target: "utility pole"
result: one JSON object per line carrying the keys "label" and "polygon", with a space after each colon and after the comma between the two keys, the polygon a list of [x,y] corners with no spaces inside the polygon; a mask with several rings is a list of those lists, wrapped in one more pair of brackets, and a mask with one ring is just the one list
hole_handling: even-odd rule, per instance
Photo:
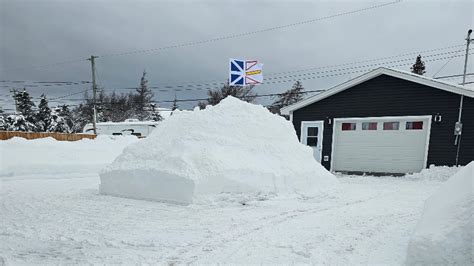
{"label": "utility pole", "polygon": [[91,61],[92,73],[92,79],[93,99],[93,131],[95,135],[97,134],[96,121],[97,117],[96,106],[96,94],[97,90],[96,79],[95,62],[95,58],[98,58],[98,56],[95,56],[91,55],[91,57],[87,60]]}
{"label": "utility pole", "polygon": [[[456,136],[455,141],[455,145],[457,145],[456,160],[456,166],[458,166],[460,148],[461,144],[462,124],[461,120],[463,105],[463,101],[464,95],[461,95],[460,102],[458,118],[458,120],[455,125],[455,134]],[[471,32],[472,34],[472,29],[469,29],[468,32],[466,39],[466,50],[463,75],[463,80],[461,85],[465,85],[466,81],[466,78],[468,59],[470,42],[474,40],[470,38]]]}

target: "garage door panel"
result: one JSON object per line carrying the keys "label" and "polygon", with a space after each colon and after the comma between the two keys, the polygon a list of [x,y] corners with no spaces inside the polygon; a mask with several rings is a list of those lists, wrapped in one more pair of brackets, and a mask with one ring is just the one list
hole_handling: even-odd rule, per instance
{"label": "garage door panel", "polygon": [[[334,126],[334,132],[333,155],[332,168],[336,171],[353,171],[376,172],[397,173],[414,172],[419,171],[425,167],[426,151],[426,146],[429,136],[429,132],[431,116],[424,116],[422,117],[401,117],[357,119],[336,119]],[[423,129],[411,130],[406,130],[406,121],[423,121]],[[399,122],[399,130],[383,130],[383,122]],[[362,122],[377,122],[377,130],[362,130]],[[344,125],[345,130],[342,130],[342,123],[356,123],[355,130],[353,126]]]}
{"label": "garage door panel", "polygon": [[342,160],[355,159],[360,158],[360,160],[364,159],[383,160],[419,160],[421,156],[418,156],[415,154],[406,155],[402,157],[400,156],[393,156],[393,153],[383,152],[384,153],[374,154],[366,154],[360,153],[356,154],[338,155],[338,157]]}
{"label": "garage door panel", "polygon": [[387,157],[385,156],[390,156],[390,158],[395,158],[406,157],[410,156],[419,157],[418,149],[415,145],[411,146],[402,147],[386,146],[380,145],[382,146],[373,146],[371,147],[367,146],[363,146],[358,149],[350,146],[338,147],[337,155],[342,157],[353,154],[357,156],[372,156],[377,157],[382,156]]}
{"label": "garage door panel", "polygon": [[[403,164],[407,172],[414,172],[419,171],[419,165],[423,163],[423,160],[412,160],[408,161],[400,160],[393,160],[389,161],[385,160],[374,160],[370,162],[366,162],[362,163],[358,160],[353,162],[350,164],[346,164],[346,166],[338,170],[339,171],[369,172],[390,173],[401,173],[399,172],[388,171],[387,169],[392,169],[396,165]],[[357,162],[357,167],[351,166],[356,164]]]}

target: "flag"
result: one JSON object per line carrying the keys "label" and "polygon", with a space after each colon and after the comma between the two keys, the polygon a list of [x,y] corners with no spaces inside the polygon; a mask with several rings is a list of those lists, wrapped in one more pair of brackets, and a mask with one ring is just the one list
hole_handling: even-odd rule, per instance
{"label": "flag", "polygon": [[263,76],[262,72],[263,64],[259,64],[257,60],[250,60],[230,59],[229,78],[229,84],[231,85],[238,86],[255,85],[259,84],[263,82]]}

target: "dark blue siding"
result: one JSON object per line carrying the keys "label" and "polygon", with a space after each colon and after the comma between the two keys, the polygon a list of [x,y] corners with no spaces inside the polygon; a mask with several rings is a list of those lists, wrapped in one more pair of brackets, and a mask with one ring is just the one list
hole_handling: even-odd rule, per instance
{"label": "dark blue siding", "polygon": [[[325,120],[323,140],[323,154],[331,157],[332,137],[332,126],[327,121],[334,118],[357,117],[400,116],[417,115],[435,115],[439,113],[442,117],[442,123],[432,122],[427,165],[455,165],[456,147],[454,143],[454,126],[458,116],[460,95],[386,75],[382,75],[341,92],[293,112],[293,123],[298,136],[300,137],[301,121]],[[474,98],[464,97],[464,105],[462,118],[463,126],[462,142],[459,159],[460,164],[465,165],[474,159]],[[329,169],[330,161],[321,163]]]}

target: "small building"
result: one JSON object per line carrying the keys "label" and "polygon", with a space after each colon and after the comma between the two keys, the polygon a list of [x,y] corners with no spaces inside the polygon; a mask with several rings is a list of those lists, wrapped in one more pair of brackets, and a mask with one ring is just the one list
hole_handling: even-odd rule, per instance
{"label": "small building", "polygon": [[[418,75],[408,72],[385,68],[379,68],[343,83],[328,90],[281,109],[282,114],[289,115],[298,136],[302,143],[311,146],[314,151],[314,156],[323,166],[332,171],[363,173],[399,173],[418,172],[430,165],[446,165],[451,166],[456,164],[465,165],[474,160],[474,89]],[[461,116],[462,134],[455,137],[455,129],[460,113],[461,98],[463,103]]]}
{"label": "small building", "polygon": [[[137,119],[126,119],[125,121],[119,122],[100,122],[96,123],[97,135],[133,135],[139,137],[145,137],[149,135],[160,122],[152,121],[140,121]],[[172,113],[172,110],[167,108],[158,108],[159,112],[163,119],[166,119],[170,117]],[[93,123],[89,123],[84,126],[83,133],[93,133]]]}
{"label": "small building", "polygon": [[[100,122],[96,123],[97,135],[111,135],[118,136],[127,135],[131,135],[139,137],[145,137],[149,135],[160,122],[150,121],[140,121],[136,119],[128,119],[122,122]],[[89,123],[84,126],[83,133],[93,133],[93,123]]]}

